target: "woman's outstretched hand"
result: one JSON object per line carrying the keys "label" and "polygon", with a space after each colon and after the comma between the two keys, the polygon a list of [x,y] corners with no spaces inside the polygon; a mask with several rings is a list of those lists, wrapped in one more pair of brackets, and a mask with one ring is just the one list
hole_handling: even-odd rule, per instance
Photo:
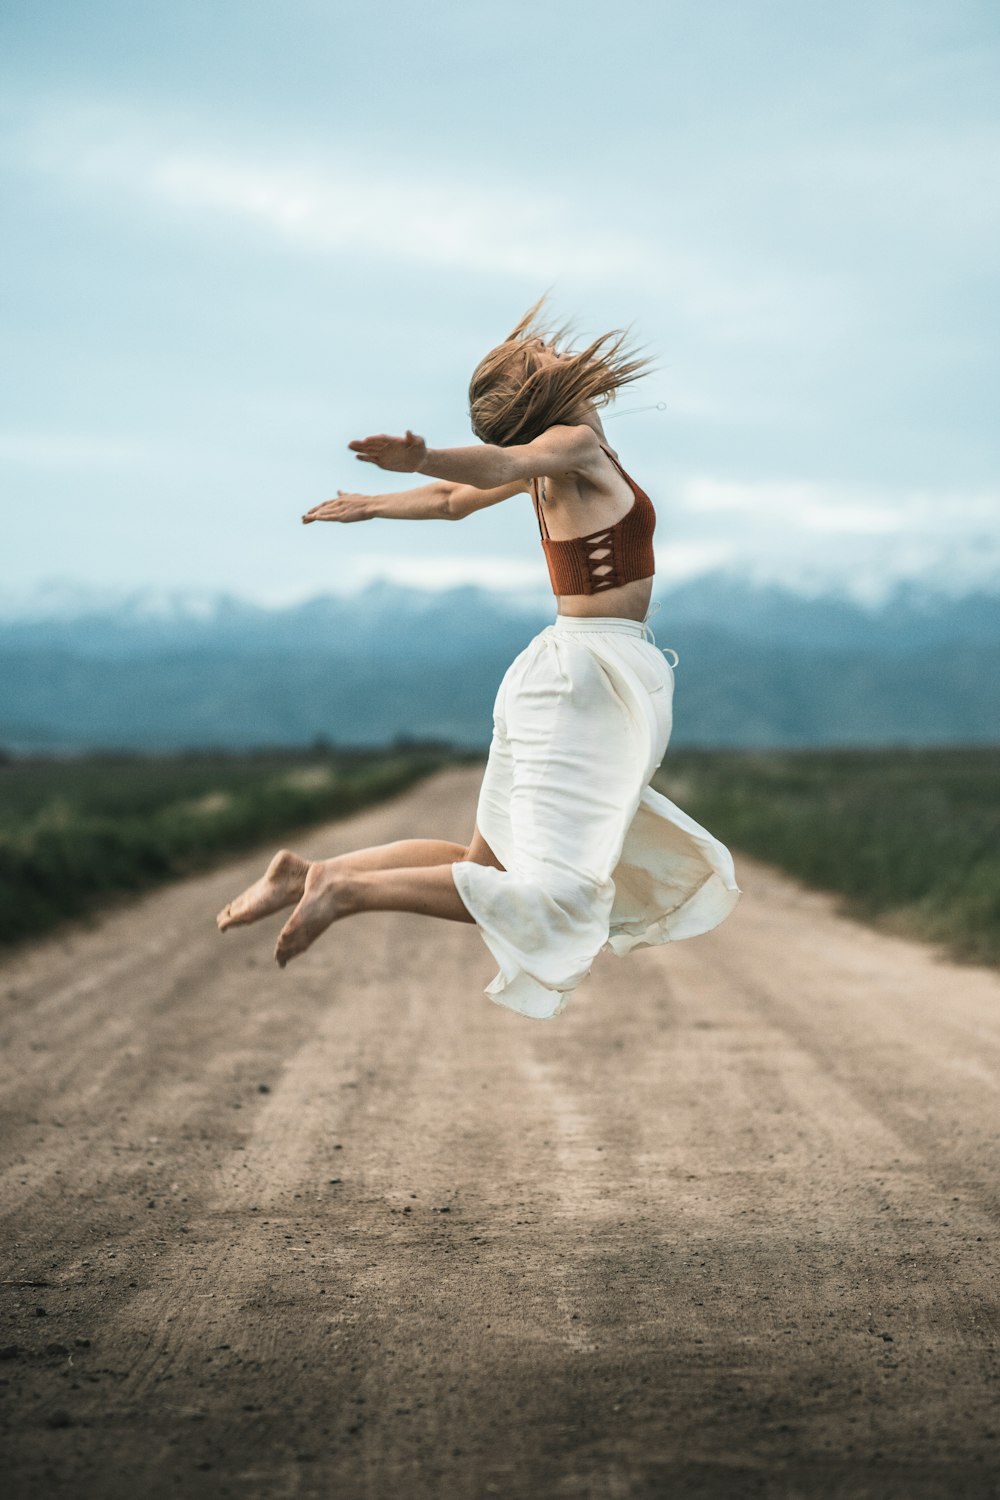
{"label": "woman's outstretched hand", "polygon": [[354,451],[358,460],[374,464],[383,469],[398,472],[416,472],[426,456],[427,450],[424,439],[407,430],[405,437],[396,437],[383,434],[352,441],[348,444],[349,449]]}
{"label": "woman's outstretched hand", "polygon": [[371,514],[369,503],[371,497],[338,490],[337,497],[315,506],[302,516],[303,525],[318,521],[327,521],[347,523],[361,521],[369,518]]}

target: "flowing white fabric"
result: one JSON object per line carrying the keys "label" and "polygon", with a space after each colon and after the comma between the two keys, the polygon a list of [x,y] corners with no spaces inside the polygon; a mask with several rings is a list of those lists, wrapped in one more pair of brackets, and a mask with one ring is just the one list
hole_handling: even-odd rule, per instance
{"label": "flowing white fabric", "polygon": [[462,861],[451,866],[457,890],[500,968],[485,993],[495,1001],[534,1019],[558,1015],[603,948],[621,956],[636,946],[693,937],[716,926],[730,913],[740,896],[731,855],[724,845],[648,784],[665,753],[672,726],[673,669],[638,621],[560,616],[511,663],[498,691],[494,712],[494,732],[478,805],[477,825],[505,869]]}

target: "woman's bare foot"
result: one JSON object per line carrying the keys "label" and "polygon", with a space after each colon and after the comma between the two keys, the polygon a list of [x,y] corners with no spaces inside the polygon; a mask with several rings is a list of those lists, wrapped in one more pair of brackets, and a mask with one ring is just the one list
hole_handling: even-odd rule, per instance
{"label": "woman's bare foot", "polygon": [[335,920],[351,914],[358,909],[356,879],[352,879],[341,859],[313,862],[309,867],[302,898],[279,935],[275,949],[275,958],[281,968],[292,958],[306,950]]}
{"label": "woman's bare foot", "polygon": [[222,933],[230,927],[252,923],[300,900],[306,887],[306,880],[310,867],[309,862],[289,851],[283,849],[272,859],[264,876],[226,906],[216,917],[218,928]]}

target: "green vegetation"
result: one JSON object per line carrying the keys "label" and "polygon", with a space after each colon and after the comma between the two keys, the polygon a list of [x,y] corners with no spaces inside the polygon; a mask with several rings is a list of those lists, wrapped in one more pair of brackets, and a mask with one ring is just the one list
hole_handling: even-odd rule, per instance
{"label": "green vegetation", "polygon": [[[991,748],[752,752],[671,750],[655,784],[736,850],[761,857],[816,887],[842,895],[847,911],[901,932],[943,943],[954,957],[1000,965],[1000,751]],[[168,756],[106,755],[64,760],[0,760],[0,943],[30,937],[124,894],[207,867],[243,847],[288,841],[295,830],[323,819],[342,816],[397,793],[456,756],[441,747],[406,747],[377,751],[313,751]]]}
{"label": "green vegetation", "polygon": [[0,760],[0,943],[38,934],[65,918],[82,915],[117,895],[136,891],[207,866],[234,851],[274,838],[280,842],[296,829],[325,818],[343,816],[399,792],[452,757],[444,749],[411,747],[369,752],[314,751],[169,756],[99,755],[67,760]]}
{"label": "green vegetation", "polygon": [[1000,964],[1000,749],[979,748],[763,752],[670,751],[654,784],[730,846],[771,862],[811,885],[843,895],[847,911],[899,932],[943,943],[954,958]]}

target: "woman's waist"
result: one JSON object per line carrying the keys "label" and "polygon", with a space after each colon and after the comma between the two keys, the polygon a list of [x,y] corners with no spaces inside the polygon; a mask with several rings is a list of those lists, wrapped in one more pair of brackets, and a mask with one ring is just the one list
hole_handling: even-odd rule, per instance
{"label": "woman's waist", "polygon": [[638,619],[625,616],[570,615],[559,613],[550,628],[562,632],[574,633],[591,631],[600,632],[619,632],[643,637],[646,628],[645,617]]}
{"label": "woman's waist", "polygon": [[638,638],[665,657],[668,653],[673,659],[671,667],[678,665],[677,653],[670,647],[658,648],[650,620],[661,609],[658,601],[647,606],[641,619],[621,615],[564,614],[560,612],[551,626],[542,632],[543,636],[557,635],[567,638],[584,636],[588,634]]}
{"label": "woman's waist", "polygon": [[654,576],[650,576],[607,587],[599,587],[590,593],[577,593],[555,590],[557,618],[620,618],[641,622],[647,617],[654,585]]}

